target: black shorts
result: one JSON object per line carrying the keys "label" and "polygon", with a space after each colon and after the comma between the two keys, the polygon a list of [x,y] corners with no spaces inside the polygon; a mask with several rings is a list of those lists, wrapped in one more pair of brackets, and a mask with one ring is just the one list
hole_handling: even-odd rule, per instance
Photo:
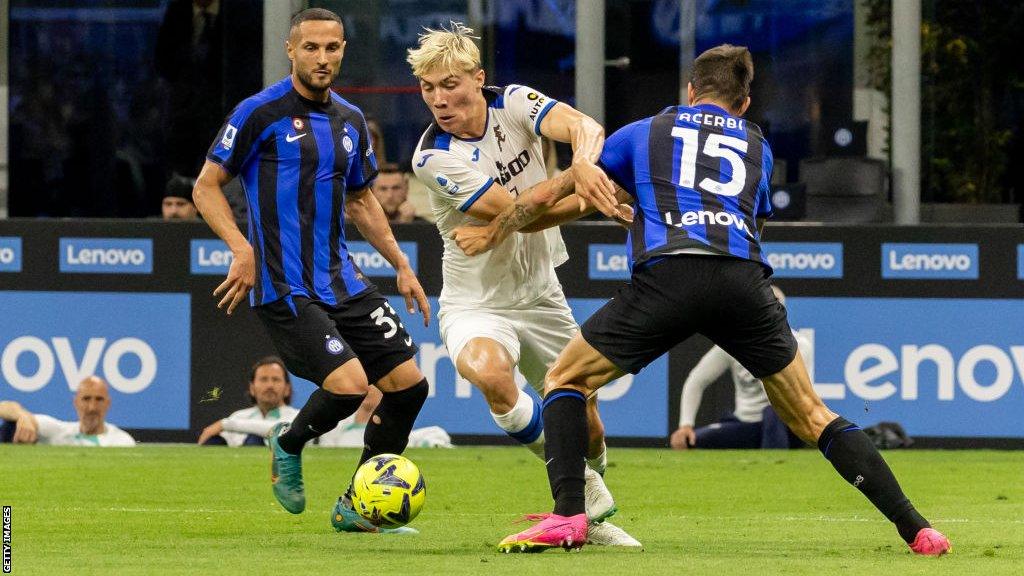
{"label": "black shorts", "polygon": [[789,326],[785,309],[774,296],[762,265],[755,262],[738,258],[696,255],[673,255],[634,271],[630,283],[620,288],[616,296],[595,313],[581,328],[583,338],[619,368],[634,374],[679,343],[695,333],[700,333],[722,348],[758,378],[778,373],[792,362],[797,352],[797,344]]}
{"label": "black shorts", "polygon": [[334,306],[300,296],[286,297],[254,309],[266,328],[275,346],[289,371],[320,386],[331,372],[353,358],[358,358],[371,384],[375,383],[399,365],[415,356],[417,348],[394,310],[383,296],[374,289]]}

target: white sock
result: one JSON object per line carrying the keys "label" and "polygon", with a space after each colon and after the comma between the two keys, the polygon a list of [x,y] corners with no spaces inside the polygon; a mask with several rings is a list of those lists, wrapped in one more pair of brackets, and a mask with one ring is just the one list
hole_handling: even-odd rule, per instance
{"label": "white sock", "polygon": [[593,458],[587,458],[586,460],[587,466],[599,474],[603,476],[607,467],[607,447],[605,443],[602,443],[601,451],[599,455]]}
{"label": "white sock", "polygon": [[543,424],[540,412],[540,407],[532,397],[519,389],[517,401],[512,410],[505,414],[496,414],[491,411],[491,416],[500,428],[513,438],[523,444],[539,458],[544,460],[544,443]]}

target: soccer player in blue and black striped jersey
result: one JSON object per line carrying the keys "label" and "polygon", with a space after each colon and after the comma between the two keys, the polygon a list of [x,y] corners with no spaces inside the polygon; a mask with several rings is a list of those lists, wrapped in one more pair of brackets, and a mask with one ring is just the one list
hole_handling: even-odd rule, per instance
{"label": "soccer player in blue and black striped jersey", "polygon": [[[828,410],[814,390],[788,324],[785,308],[778,302],[767,281],[772,271],[759,246],[762,224],[771,214],[768,187],[772,166],[771,150],[757,126],[741,118],[749,106],[753,64],[747,48],[724,45],[706,51],[695,60],[686,106],[676,106],[622,128],[607,139],[600,161],[609,176],[632,196],[634,216],[628,241],[632,259],[632,281],[583,325],[579,334],[566,346],[546,376],[543,418],[549,478],[555,500],[554,513],[532,528],[506,538],[499,547],[507,551],[526,551],[555,546],[579,547],[585,540],[587,528],[583,505],[583,469],[587,436],[584,400],[608,382],[628,372],[633,374],[696,332],[705,335],[761,380],[778,415],[802,441],[816,444],[841,476],[860,490],[891,521],[915,553],[936,555],[949,551],[949,542],[916,511],[869,438],[855,425]],[[460,247],[474,251],[487,248],[571,191],[571,186],[532,188],[482,230],[463,229],[456,232]]]}
{"label": "soccer player in blue and black striped jersey", "polygon": [[[428,384],[413,360],[417,349],[392,307],[359,270],[347,252],[344,228],[346,213],[366,239],[395,267],[398,287],[411,314],[415,300],[427,323],[431,312],[425,294],[393,235],[383,211],[369,188],[378,170],[362,112],[330,90],[338,75],[345,45],[342,20],[326,9],[308,9],[294,16],[286,46],[292,74],[240,103],[231,113],[212,146],[193,193],[197,208],[235,255],[226,279],[215,291],[229,314],[251,291],[250,302],[290,371],[319,385],[289,427],[280,423],[271,433],[273,492],[284,508],[296,515],[304,510],[305,498],[301,469],[301,449],[309,441],[329,431],[358,408],[372,383],[384,394],[366,429],[365,446],[359,464],[380,453],[401,453],[428,392]],[[221,188],[234,176],[241,177],[250,213],[247,238],[238,230]],[[347,492],[336,504],[331,522],[338,531],[379,531],[353,511]]]}

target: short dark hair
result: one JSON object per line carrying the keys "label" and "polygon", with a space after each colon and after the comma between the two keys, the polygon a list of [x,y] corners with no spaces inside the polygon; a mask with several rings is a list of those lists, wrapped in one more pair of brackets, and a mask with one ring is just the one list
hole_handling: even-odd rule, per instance
{"label": "short dark hair", "polygon": [[291,18],[290,33],[293,33],[300,24],[307,21],[335,21],[344,28],[342,20],[337,14],[330,10],[322,8],[308,8],[297,13]]}
{"label": "short dark hair", "polygon": [[[255,379],[258,368],[268,365],[278,365],[282,370],[284,374],[284,379],[290,388],[291,384],[290,375],[282,359],[278,356],[270,355],[262,358],[255,362],[251,368],[248,381],[251,384]],[[284,398],[285,404],[291,404],[292,393],[290,391]],[[255,397],[249,394],[250,402],[256,403]]]}
{"label": "short dark hair", "polygon": [[747,47],[724,44],[707,50],[695,59],[690,81],[695,91],[696,98],[709,97],[727,103],[734,109],[740,109],[749,95],[750,85],[754,76],[754,69],[751,55]]}
{"label": "short dark hair", "polygon": [[395,173],[404,174],[404,172],[398,163],[384,163],[379,166],[379,174],[391,174]]}

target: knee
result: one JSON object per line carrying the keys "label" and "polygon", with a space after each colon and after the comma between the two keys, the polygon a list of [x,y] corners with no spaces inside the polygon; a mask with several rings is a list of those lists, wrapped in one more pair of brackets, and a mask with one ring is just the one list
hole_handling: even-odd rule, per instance
{"label": "knee", "polygon": [[483,394],[492,412],[502,414],[509,412],[515,405],[519,392],[514,380],[512,365],[500,362],[478,368],[465,375]]}

